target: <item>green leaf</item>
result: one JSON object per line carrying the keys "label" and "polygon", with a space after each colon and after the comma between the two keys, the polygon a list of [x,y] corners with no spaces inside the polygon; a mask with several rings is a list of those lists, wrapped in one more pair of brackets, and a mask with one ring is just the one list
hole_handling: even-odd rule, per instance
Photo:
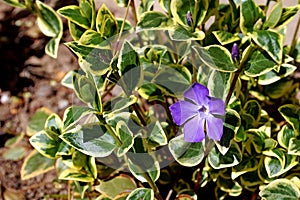
{"label": "green leaf", "polygon": [[292,138],[289,140],[288,153],[288,154],[293,155],[295,155],[300,156],[300,140],[296,138]]}
{"label": "green leaf", "polygon": [[112,58],[112,51],[106,48],[96,48],[84,45],[82,45],[78,42],[72,41],[74,42],[69,42],[64,44],[69,47],[79,58],[80,64],[84,71],[89,71],[91,74],[96,75],[102,75],[104,74],[109,70],[110,62]]}
{"label": "green leaf", "polygon": [[45,123],[45,128],[43,129],[52,131],[57,134],[61,134],[61,130],[63,125],[61,120],[59,116],[56,114],[54,113],[50,115],[47,119]]}
{"label": "green leaf", "polygon": [[80,8],[79,6],[71,5],[70,6],[66,6],[59,9],[57,12],[64,17],[72,22],[85,29],[90,29],[91,25],[89,20],[84,14]]}
{"label": "green leaf", "polygon": [[14,146],[14,147],[7,149],[5,149],[2,155],[5,160],[10,160],[17,161],[23,158],[25,155],[27,151],[27,149],[25,147],[21,146]]}
{"label": "green leaf", "polygon": [[184,41],[186,42],[188,40],[203,40],[205,37],[205,33],[203,31],[199,30],[192,33],[186,28],[180,25],[176,25],[174,30],[169,30],[169,33],[172,40],[179,41]]}
{"label": "green leaf", "polygon": [[142,0],[138,10],[140,15],[147,11],[150,11],[153,6],[155,2],[155,0]]}
{"label": "green leaf", "polygon": [[148,200],[154,200],[154,193],[152,189],[144,188],[138,188],[134,190],[127,196],[126,200],[141,200],[139,199]]}
{"label": "green leaf", "polygon": [[291,181],[287,179],[278,179],[271,182],[271,183],[264,187],[262,189],[259,193],[259,196],[264,200],[272,200],[276,199],[289,200],[298,200],[300,197],[300,191],[298,187]]}
{"label": "green leaf", "polygon": [[249,32],[252,32],[255,24],[259,19],[264,19],[263,11],[260,8],[253,0],[244,0],[241,5],[240,8],[240,28],[244,35],[245,35]]}
{"label": "green leaf", "polygon": [[146,11],[148,12],[144,12],[140,17],[139,21],[137,25],[137,28],[142,29],[149,29],[153,30],[158,29],[167,29],[172,28],[173,24],[173,20],[171,19],[167,16],[160,12],[154,11]]}
{"label": "green leaf", "polygon": [[277,135],[277,140],[280,145],[285,148],[288,149],[289,145],[290,139],[294,138],[295,136],[294,130],[289,127],[288,125],[284,125],[281,129]]}
{"label": "green leaf", "polygon": [[96,48],[100,46],[104,46],[104,47],[108,45],[107,41],[101,35],[101,34],[93,30],[86,30],[81,36],[79,42],[80,44],[89,46],[90,47],[94,47]]}
{"label": "green leaf", "polygon": [[79,2],[79,6],[81,10],[81,13],[88,19],[90,24],[91,24],[90,27],[91,28],[93,29],[94,27],[96,13],[95,10],[95,4],[93,0],[80,0]]}
{"label": "green leaf", "polygon": [[171,153],[175,159],[178,163],[184,166],[190,167],[198,165],[202,160],[204,157],[204,149],[203,142],[192,143],[186,142],[184,140],[184,136],[183,134],[174,138],[169,141],[169,149]]}
{"label": "green leaf", "polygon": [[120,175],[118,176],[113,178],[113,179],[106,181],[101,181],[99,185],[95,187],[96,190],[110,198],[115,198],[118,194],[136,189],[136,184],[132,178],[128,176],[124,175]]}
{"label": "green leaf", "polygon": [[43,33],[45,35],[51,37],[56,37],[60,39],[60,38],[62,35],[62,22],[58,15],[56,13],[52,8],[40,1],[36,1],[37,8],[39,9],[38,14],[37,22],[40,29]]}
{"label": "green leaf", "polygon": [[212,148],[212,149],[208,155],[208,161],[210,165],[211,165],[213,169],[221,169],[231,167],[237,165],[241,162],[242,158],[242,153],[237,143],[233,142],[232,143],[229,149],[225,155],[222,155],[221,152],[218,151],[217,148]]}
{"label": "green leaf", "polygon": [[128,156],[127,163],[130,171],[135,178],[142,182],[147,182],[147,180],[144,176],[145,172],[146,173],[149,175],[153,182],[157,181],[160,176],[160,166],[158,161],[154,160],[152,156],[150,154],[146,153],[131,153],[129,152]]}
{"label": "green leaf", "polygon": [[118,33],[118,25],[116,20],[114,16],[106,6],[104,3],[103,3],[101,7],[98,11],[96,19],[96,28],[99,33],[104,37],[108,38],[113,36]]}
{"label": "green leaf", "polygon": [[263,154],[268,156],[270,157],[265,157],[264,162],[265,167],[269,178],[272,178],[277,177],[285,173],[298,164],[297,157],[297,156],[286,154],[285,153],[282,149],[280,149],[276,148],[278,149],[267,150],[269,151],[264,151]]}
{"label": "green leaf", "polygon": [[67,132],[60,136],[62,140],[66,142],[69,145],[80,151],[85,154],[88,155],[95,157],[105,157],[111,154],[116,147],[115,141],[114,140],[110,134],[106,133],[106,129],[104,126],[97,123],[93,123],[95,124],[88,124],[78,127]]}
{"label": "green leaf", "polygon": [[128,152],[133,145],[134,141],[133,136],[133,134],[124,121],[119,121],[116,126],[116,134],[122,142],[122,145],[118,148],[117,152],[117,156],[121,157],[122,156]]}
{"label": "green leaf", "polygon": [[142,76],[143,72],[141,67],[138,53],[134,50],[133,46],[127,41],[125,41],[122,47],[119,57],[117,66],[119,70],[119,73],[121,77],[120,81],[123,89],[127,95],[131,94],[132,91],[141,84],[142,80]]}
{"label": "green leaf", "polygon": [[298,40],[296,42],[294,50],[292,51],[292,55],[296,62],[300,63],[300,38],[298,38]]}
{"label": "green leaf", "polygon": [[36,4],[38,9],[38,13],[37,22],[40,29],[43,33],[45,35],[53,38],[46,44],[45,51],[48,55],[56,59],[59,43],[63,33],[63,27],[61,19],[59,17],[53,9],[40,1],[36,1]]}
{"label": "green leaf", "polygon": [[221,44],[223,46],[225,46],[226,45],[240,40],[240,36],[239,38],[238,34],[233,34],[229,32],[223,31],[214,31],[212,32],[217,39]]}
{"label": "green leaf", "polygon": [[13,137],[6,140],[4,146],[5,147],[12,147],[18,144],[24,137],[24,133],[21,133]]}
{"label": "green leaf", "polygon": [[165,12],[169,12],[170,10],[169,11],[170,7],[170,3],[172,3],[168,0],[159,0],[159,3],[161,7]]}
{"label": "green leaf", "polygon": [[138,92],[141,97],[149,101],[150,102],[157,100],[160,101],[164,101],[163,95],[161,90],[156,86],[156,84],[149,82],[148,83],[144,83],[139,87]]}
{"label": "green leaf", "polygon": [[300,108],[298,106],[290,104],[289,104],[281,106],[279,109],[278,109],[280,113],[284,118],[293,128],[296,136],[300,135],[299,134],[299,120],[300,122],[299,112]]}
{"label": "green leaf", "polygon": [[80,39],[82,35],[86,30],[87,29],[83,28],[75,23],[69,20],[68,21],[68,25],[70,34],[74,41],[78,41]]}
{"label": "green leaf", "polygon": [[27,135],[31,136],[38,132],[43,130],[44,128],[45,123],[47,119],[52,112],[48,109],[44,107],[39,109],[35,112],[35,113],[30,120],[26,130],[27,134]]}
{"label": "green leaf", "polygon": [[47,133],[44,131],[40,131],[32,136],[29,140],[32,146],[40,153],[44,156],[49,158],[52,159],[56,158],[56,153],[58,149],[59,145],[59,142],[49,137]]}
{"label": "green leaf", "polygon": [[283,8],[281,16],[279,21],[276,25],[277,28],[283,27],[284,26],[290,22],[296,15],[299,9],[300,9],[300,5],[299,4],[295,6],[287,7]]}
{"label": "green leaf", "polygon": [[293,72],[298,68],[290,64],[283,64],[280,66],[280,70],[281,71],[277,72],[274,70],[271,71],[258,77],[258,83],[261,85],[266,85],[271,84],[283,78],[284,77],[286,77],[293,73]]}
{"label": "green leaf", "polygon": [[152,81],[154,83],[162,90],[164,94],[175,96],[173,95],[182,95],[185,90],[190,87],[192,79],[191,73],[189,71],[185,66],[179,65],[175,65],[171,64],[173,65],[163,65],[155,75],[155,76]]}
{"label": "green leaf", "polygon": [[126,98],[120,97],[116,98],[116,100],[113,99],[110,103],[111,103],[110,107],[108,108],[106,112],[104,112],[104,116],[106,117],[111,115],[119,113],[127,109],[128,111],[129,109],[129,107],[137,102],[137,97],[133,95],[128,96],[130,97],[124,97]]}
{"label": "green leaf", "polygon": [[94,112],[94,110],[88,107],[78,106],[71,106],[66,109],[64,113],[63,122],[64,131],[67,130],[74,125],[83,117]]}
{"label": "green leaf", "polygon": [[156,121],[152,122],[146,127],[148,131],[147,132],[147,138],[148,142],[152,147],[156,147],[166,145],[167,143],[167,138],[165,133],[159,121],[158,120],[154,120]]}
{"label": "green leaf", "polygon": [[258,166],[258,162],[257,158],[253,157],[250,157],[244,156],[242,160],[238,165],[234,166],[231,175],[232,179],[235,179],[240,176],[246,173],[254,171],[257,171]]}
{"label": "green leaf", "polygon": [[223,47],[219,45],[211,45],[204,48],[203,47],[195,46],[193,47],[196,51],[201,60],[207,65],[212,68],[222,72],[233,72],[237,70],[237,68],[233,63],[230,52],[224,47]]}
{"label": "green leaf", "polygon": [[43,156],[36,151],[34,149],[25,159],[22,166],[21,171],[21,179],[24,180],[34,177],[47,172],[53,169],[54,169],[55,160]]}
{"label": "green leaf", "polygon": [[25,5],[18,0],[4,0],[2,1],[14,7],[25,8],[26,8],[26,5]]}
{"label": "green leaf", "polygon": [[292,80],[286,79],[282,79],[278,81],[269,85],[265,86],[265,91],[264,89],[265,94],[274,99],[277,99],[282,97],[285,96],[290,93],[292,88],[293,88],[294,81]]}
{"label": "green leaf", "polygon": [[280,64],[282,63],[283,47],[283,36],[275,32],[268,30],[257,30],[247,34],[253,39],[255,43],[268,53],[271,58],[277,63]]}
{"label": "green leaf", "polygon": [[260,76],[270,71],[276,67],[276,63],[269,58],[268,55],[265,54],[267,53],[259,50],[255,50],[251,55],[245,67],[246,68],[245,73],[247,76],[254,77]]}
{"label": "green leaf", "polygon": [[230,82],[232,77],[232,73],[228,73],[215,70],[214,69],[210,75],[209,82],[208,80],[207,86],[210,92],[210,95],[214,97],[219,98],[225,101],[226,98],[230,88]]}
{"label": "green leaf", "polygon": [[59,44],[61,37],[55,37],[53,38],[46,44],[45,49],[45,53],[50,56],[54,58],[57,58],[57,55]]}
{"label": "green leaf", "polygon": [[263,29],[268,28],[274,28],[277,24],[279,21],[281,17],[282,11],[282,2],[281,0],[275,4],[272,8],[270,12],[270,14],[267,19],[263,26],[265,28]]}
{"label": "green leaf", "polygon": [[[185,0],[187,1],[179,0],[173,0],[172,2],[171,0],[170,8],[172,15],[173,16],[175,21],[180,24],[185,26],[189,26],[188,25],[186,21],[186,15],[188,11],[190,11],[193,17],[194,13],[194,7],[193,7],[195,3],[193,0]],[[195,23],[194,21],[193,23]]]}
{"label": "green leaf", "polygon": [[93,182],[94,180],[94,179],[91,175],[84,172],[85,171],[81,171],[74,169],[67,169],[65,170],[61,173],[60,174],[58,178],[64,180],[70,180],[84,182]]}
{"label": "green leaf", "polygon": [[261,112],[261,107],[259,103],[255,100],[250,100],[248,101],[247,101],[244,107],[245,108],[243,108],[246,113],[251,115],[257,122],[260,120]]}
{"label": "green leaf", "polygon": [[87,166],[87,157],[88,159],[87,155],[84,154],[79,151],[75,150],[72,154],[72,161],[73,165],[75,168],[76,169],[81,170],[82,168]]}

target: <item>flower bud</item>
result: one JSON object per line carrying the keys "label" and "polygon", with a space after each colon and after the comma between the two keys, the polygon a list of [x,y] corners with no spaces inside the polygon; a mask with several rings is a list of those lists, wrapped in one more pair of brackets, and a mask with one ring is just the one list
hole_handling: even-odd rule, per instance
{"label": "flower bud", "polygon": [[189,10],[186,15],[186,20],[188,25],[191,26],[192,26],[193,21],[191,12]]}
{"label": "flower bud", "polygon": [[232,47],[231,54],[233,60],[236,61],[239,59],[239,49],[237,43],[234,43]]}

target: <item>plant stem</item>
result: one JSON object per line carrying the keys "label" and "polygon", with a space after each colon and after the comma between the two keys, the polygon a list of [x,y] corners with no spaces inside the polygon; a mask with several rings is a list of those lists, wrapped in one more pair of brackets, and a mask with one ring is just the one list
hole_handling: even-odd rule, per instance
{"label": "plant stem", "polygon": [[194,188],[194,192],[197,193],[201,185],[202,174],[204,166],[205,161],[207,157],[213,146],[214,142],[214,141],[209,139],[208,143],[206,144],[206,148],[204,154],[204,156],[201,162],[200,163],[198,168],[199,170]]}
{"label": "plant stem", "polygon": [[161,196],[158,188],[151,178],[148,174],[149,173],[143,172],[142,174],[143,176],[147,181],[150,186],[153,190],[155,195],[158,200],[163,200],[162,196]]}
{"label": "plant stem", "polygon": [[125,26],[125,22],[127,18],[129,11],[129,7],[131,3],[132,0],[129,0],[127,6],[123,22],[122,23],[121,27],[117,41],[117,43],[119,43],[121,36]]}
{"label": "plant stem", "polygon": [[297,43],[298,37],[297,39],[297,35],[299,31],[300,21],[300,17],[298,17],[298,19],[295,31],[293,37],[291,47],[289,53],[290,54],[292,54],[294,51]]}
{"label": "plant stem", "polygon": [[194,33],[197,23],[197,19],[199,4],[200,0],[195,0],[194,12],[192,18],[193,18],[192,29]]}
{"label": "plant stem", "polygon": [[238,69],[235,73],[232,81],[231,84],[228,94],[226,98],[225,105],[229,105],[228,104],[230,100],[234,90],[239,76],[241,72],[242,72],[245,65],[247,61],[252,53],[254,49],[254,48],[251,44],[247,47],[249,48],[246,48],[246,52],[241,61]]}
{"label": "plant stem", "polygon": [[122,142],[116,134],[114,130],[112,129],[110,125],[106,124],[105,123],[105,127],[110,135],[112,136],[117,143],[118,146],[120,147],[122,144]]}

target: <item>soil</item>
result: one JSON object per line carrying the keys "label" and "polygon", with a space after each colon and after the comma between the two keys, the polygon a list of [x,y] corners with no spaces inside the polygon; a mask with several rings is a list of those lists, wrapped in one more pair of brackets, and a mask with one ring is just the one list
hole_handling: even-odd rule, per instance
{"label": "soil", "polygon": [[[26,129],[29,119],[32,117],[36,110],[42,107],[46,107],[61,116],[66,108],[72,104],[75,100],[73,91],[61,85],[60,82],[66,73],[71,70],[78,68],[77,59],[63,44],[60,45],[57,60],[45,55],[44,49],[45,45],[49,39],[42,34],[36,24],[36,17],[23,9],[17,9],[0,2],[0,64],[1,68],[0,79],[0,199],[8,200],[37,199],[42,199],[48,196],[48,199],[60,199],[58,198],[51,198],[51,195],[66,194],[67,190],[66,184],[57,180],[57,176],[54,170],[39,176],[26,180],[21,180],[20,175],[20,170],[25,157],[33,150],[28,141],[29,137],[26,134]],[[25,137],[17,144],[26,150],[25,154],[19,158],[12,159],[5,159],[3,155],[10,148],[3,146],[9,138],[25,133]],[[66,31],[62,42],[70,40]]]}

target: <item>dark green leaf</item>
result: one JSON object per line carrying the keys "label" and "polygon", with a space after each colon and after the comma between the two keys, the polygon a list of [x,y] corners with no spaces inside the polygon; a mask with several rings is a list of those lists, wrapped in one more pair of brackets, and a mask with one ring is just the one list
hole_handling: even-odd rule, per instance
{"label": "dark green leaf", "polygon": [[281,106],[278,110],[285,119],[293,128],[296,136],[300,135],[299,134],[299,126],[300,122],[299,111],[299,107],[295,105],[289,104]]}
{"label": "dark green leaf", "polygon": [[144,188],[138,188],[134,190],[133,190],[126,199],[127,200],[141,200],[139,199],[148,200],[154,200],[154,193],[152,189]]}
{"label": "dark green leaf", "polygon": [[281,16],[279,21],[276,25],[277,27],[281,27],[284,26],[290,22],[293,18],[294,17],[295,17],[297,13],[300,8],[300,7],[299,3],[298,5],[289,7],[283,8]]}
{"label": "dark green leaf", "polygon": [[284,125],[279,132],[277,136],[277,140],[279,144],[283,147],[287,149],[289,146],[290,139],[294,138],[295,136],[294,130],[289,127],[288,125]]}
{"label": "dark green leaf", "polygon": [[56,153],[59,147],[59,142],[51,138],[47,135],[45,131],[40,131],[32,136],[29,141],[30,141],[31,145],[37,150],[44,156],[52,159],[56,158]]}
{"label": "dark green leaf", "polygon": [[245,74],[251,77],[256,77],[266,73],[270,71],[276,67],[276,63],[269,58],[267,54],[266,56],[264,52],[257,50],[255,51],[254,51],[247,62],[246,67]]}
{"label": "dark green leaf", "polygon": [[45,108],[41,108],[37,110],[30,120],[26,131],[27,131],[27,135],[31,136],[36,133],[43,130],[44,128],[45,123],[47,119],[51,113],[51,111],[49,109]]}
{"label": "dark green leaf", "polygon": [[131,92],[136,89],[135,88],[139,86],[142,80],[142,69],[141,67],[138,53],[134,50],[133,46],[127,41],[125,41],[122,47],[119,57],[118,61],[118,65],[119,73],[121,77],[120,83],[123,89],[127,95],[131,94]]}
{"label": "dark green leaf", "polygon": [[240,9],[240,28],[242,32],[246,35],[248,32],[252,32],[255,24],[260,19],[264,19],[263,11],[260,8],[253,0],[243,0]]}
{"label": "dark green leaf", "polygon": [[239,38],[238,34],[233,34],[229,32],[223,31],[214,31],[212,32],[217,39],[223,46],[240,40],[240,36]]}
{"label": "dark green leaf", "polygon": [[184,137],[185,136],[181,135],[174,138],[169,141],[169,148],[171,153],[175,159],[178,163],[184,166],[190,167],[198,165],[202,160],[204,157],[204,149],[203,142],[192,143],[186,142],[184,141]]}
{"label": "dark green leaf", "polygon": [[78,41],[81,37],[82,35],[86,30],[87,29],[83,28],[70,20],[68,20],[68,23],[69,31],[74,41]]}
{"label": "dark green leaf", "polygon": [[118,148],[117,153],[117,155],[120,157],[127,153],[126,152],[130,150],[130,149],[133,145],[134,141],[133,134],[124,121],[119,121],[116,126],[116,134],[119,138],[121,142],[122,140],[122,145]]}
{"label": "dark green leaf", "polygon": [[81,27],[85,29],[89,29],[91,26],[89,19],[82,13],[82,11],[79,6],[71,5],[70,6],[66,6],[62,8],[60,8],[57,12],[64,17]]}
{"label": "dark green leaf", "polygon": [[58,178],[64,180],[68,180],[84,182],[93,182],[94,180],[94,178],[89,174],[83,171],[75,170],[77,169],[70,169],[72,168],[64,170],[62,173],[61,172]]}
{"label": "dark green leaf", "polygon": [[152,11],[147,11],[149,12],[144,12],[141,16],[139,21],[137,25],[138,28],[143,29],[157,29],[168,28],[172,28],[173,22],[169,17],[160,12]]}
{"label": "dark green leaf", "polygon": [[300,197],[300,193],[299,189],[291,180],[285,179],[278,179],[273,181],[265,187],[263,187],[259,194],[260,197],[266,200],[273,200],[277,199],[288,200],[298,200]]}
{"label": "dark green leaf", "polygon": [[280,1],[276,3],[272,8],[270,12],[270,14],[267,19],[263,26],[266,27],[270,28],[274,28],[279,21],[281,17],[282,11],[282,1]]}
{"label": "dark green leaf", "polygon": [[26,8],[26,6],[18,0],[3,0],[4,2],[14,7],[25,8]]}
{"label": "dark green leaf", "polygon": [[266,51],[269,55],[276,63],[281,64],[282,60],[283,52],[283,36],[275,32],[268,30],[257,30],[250,33],[249,32],[250,37],[254,40],[256,44]]}
{"label": "dark green leaf", "polygon": [[94,112],[94,110],[88,107],[76,106],[72,106],[68,108],[67,108],[64,113],[63,121],[64,125],[64,130],[66,130],[73,126],[77,122],[84,116],[88,114],[90,114]]}
{"label": "dark green leaf", "polygon": [[87,124],[80,127],[78,127],[67,132],[62,135],[61,134],[61,139],[63,139],[66,143],[85,154],[88,155],[95,157],[105,157],[111,154],[116,147],[116,145],[114,139],[107,133],[106,132],[106,128],[102,125],[96,123],[94,124]]}
{"label": "dark green leaf", "polygon": [[196,51],[200,58],[204,63],[210,67],[219,71],[226,72],[233,72],[237,70],[237,68],[233,63],[230,52],[225,48],[221,46],[217,45],[212,45],[204,48],[196,46],[193,47]]}
{"label": "dark green leaf", "polygon": [[293,88],[293,80],[286,79],[282,79],[276,82],[266,86],[265,89],[265,94],[274,99],[277,99],[282,97],[290,93],[292,88]]}
{"label": "dark green leaf", "polygon": [[113,36],[118,33],[118,25],[116,20],[114,16],[106,6],[104,3],[103,3],[101,7],[98,11],[96,19],[96,28],[99,33],[104,37],[108,38]]}
{"label": "dark green leaf", "polygon": [[191,84],[192,79],[191,74],[188,69],[184,66],[180,65],[171,65],[167,66],[163,66],[156,74],[153,80],[154,83],[158,85],[161,90],[166,93],[170,95],[176,94],[174,95],[182,95],[183,93]]}
{"label": "dark green leaf", "polygon": [[297,68],[294,66],[290,64],[283,64],[280,66],[280,70],[281,71],[277,72],[274,70],[271,71],[266,73],[266,74],[261,75],[258,80],[258,83],[262,85],[266,85],[271,84],[283,78],[284,77],[286,77],[293,73]]}
{"label": "dark green leaf", "polygon": [[53,169],[54,169],[55,160],[45,157],[36,151],[34,149],[26,158],[23,163],[21,170],[21,179],[24,180],[37,176]]}
{"label": "dark green leaf", "polygon": [[212,148],[212,149],[208,155],[208,160],[210,165],[215,169],[219,169],[231,167],[236,165],[240,163],[242,159],[242,153],[237,143],[233,142],[225,155],[223,155],[219,152],[217,148]]}

